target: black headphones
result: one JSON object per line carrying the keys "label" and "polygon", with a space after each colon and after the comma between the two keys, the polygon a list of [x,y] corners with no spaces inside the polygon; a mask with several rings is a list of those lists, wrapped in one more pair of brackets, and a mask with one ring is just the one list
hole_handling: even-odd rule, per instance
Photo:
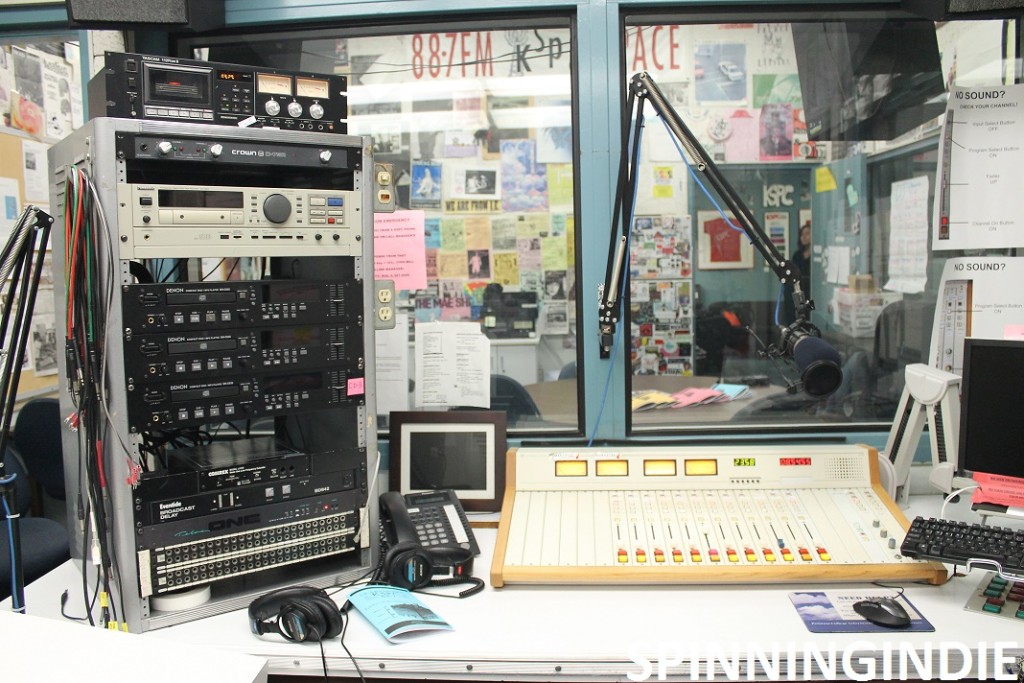
{"label": "black headphones", "polygon": [[386,581],[394,586],[414,590],[431,585],[443,585],[448,582],[457,583],[468,581],[472,574],[473,564],[473,555],[471,550],[459,547],[446,546],[426,548],[413,541],[402,541],[389,548],[385,556],[383,568]]}
{"label": "black headphones", "polygon": [[278,589],[258,598],[249,605],[248,614],[252,631],[258,635],[277,632],[285,638],[295,642],[311,641],[315,642],[336,637],[340,634],[343,626],[341,612],[327,593],[322,589],[305,586]]}

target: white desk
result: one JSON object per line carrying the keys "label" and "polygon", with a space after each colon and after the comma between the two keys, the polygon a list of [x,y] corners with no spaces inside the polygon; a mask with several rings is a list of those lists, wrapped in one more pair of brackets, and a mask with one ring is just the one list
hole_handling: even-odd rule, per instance
{"label": "white desk", "polygon": [[[983,575],[976,571],[940,586],[906,585],[906,596],[936,628],[935,632],[867,634],[810,634],[788,599],[794,590],[864,588],[863,584],[600,587],[528,586],[488,587],[481,593],[464,601],[424,595],[421,599],[454,626],[454,631],[418,635],[397,646],[384,640],[359,615],[354,613],[345,641],[366,676],[460,679],[543,680],[621,680],[644,673],[632,653],[639,651],[654,663],[660,651],[670,654],[682,650],[704,659],[715,653],[793,646],[801,653],[808,643],[824,652],[832,643],[841,657],[844,649],[877,662],[877,677],[881,677],[883,658],[893,662],[901,649],[935,653],[943,642],[961,643],[975,651],[980,643],[1008,643],[1003,652],[1009,663],[1021,650],[1024,626],[1006,618],[962,610]],[[146,633],[143,638],[182,646],[166,650],[179,653],[195,645],[214,646],[230,653],[254,655],[268,659],[270,674],[322,675],[320,648],[315,644],[292,644],[276,636],[258,637],[250,633],[244,609]],[[26,597],[29,613],[59,618],[59,596],[65,587],[79,585],[73,566],[69,564],[27,587]],[[355,676],[355,670],[336,639],[324,644],[331,675]],[[496,531],[482,528],[476,532],[484,553],[477,560],[475,575],[487,579]],[[940,497],[915,497],[909,514],[937,515]],[[975,520],[965,502],[948,508],[947,516]],[[983,655],[989,678],[996,655],[989,649]],[[688,670],[674,667],[668,673],[689,678]],[[977,675],[977,655],[971,654],[973,666],[969,675]],[[71,611],[81,602],[77,598],[68,604]],[[650,680],[658,679],[655,667]]]}

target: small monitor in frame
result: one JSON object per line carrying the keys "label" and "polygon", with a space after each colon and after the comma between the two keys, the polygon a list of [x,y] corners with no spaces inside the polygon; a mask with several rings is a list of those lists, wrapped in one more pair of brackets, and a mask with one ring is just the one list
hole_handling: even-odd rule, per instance
{"label": "small monitor in frame", "polygon": [[499,411],[466,410],[441,412],[424,411],[390,413],[389,466],[390,489],[403,493],[448,489],[455,491],[464,508],[470,511],[493,512],[500,510],[505,478],[506,414]]}

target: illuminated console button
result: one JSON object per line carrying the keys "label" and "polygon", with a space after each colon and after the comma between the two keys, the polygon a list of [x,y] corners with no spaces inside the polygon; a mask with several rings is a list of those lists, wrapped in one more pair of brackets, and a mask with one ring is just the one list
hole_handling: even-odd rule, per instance
{"label": "illuminated console button", "polygon": [[671,555],[674,563],[679,563],[683,561],[683,556],[682,551],[677,548],[673,549]]}
{"label": "illuminated console button", "polygon": [[744,552],[747,562],[757,562],[757,557],[754,551],[749,548],[745,548]]}
{"label": "illuminated console button", "polygon": [[738,562],[739,558],[735,550],[731,549],[727,549],[726,553],[728,561],[734,563]]}
{"label": "illuminated console button", "polygon": [[620,549],[617,554],[617,559],[619,563],[628,563],[629,559],[628,554],[624,549]]}
{"label": "illuminated console button", "polygon": [[719,562],[721,558],[720,557],[719,552],[715,549],[708,549],[709,560],[712,562]]}
{"label": "illuminated console button", "polygon": [[763,553],[764,557],[767,562],[775,562],[776,558],[774,553],[771,549],[763,548]]}
{"label": "illuminated console button", "polygon": [[695,563],[701,563],[702,559],[700,552],[694,549],[691,549],[690,554],[691,560]]}
{"label": "illuminated console button", "polygon": [[830,555],[826,549],[822,547],[818,547],[816,550],[821,560],[827,562],[831,560]]}
{"label": "illuminated console button", "polygon": [[798,552],[802,560],[808,562],[813,560],[809,552],[806,548],[798,548]]}
{"label": "illuminated console button", "polygon": [[787,562],[791,562],[795,559],[792,553],[788,548],[782,548],[781,552],[783,560]]}
{"label": "illuminated console button", "polygon": [[665,556],[664,552],[660,549],[655,549],[654,554],[654,558],[656,563],[665,563]]}
{"label": "illuminated console button", "polygon": [[646,552],[642,549],[638,549],[636,552],[636,561],[639,563],[646,563],[647,559]]}

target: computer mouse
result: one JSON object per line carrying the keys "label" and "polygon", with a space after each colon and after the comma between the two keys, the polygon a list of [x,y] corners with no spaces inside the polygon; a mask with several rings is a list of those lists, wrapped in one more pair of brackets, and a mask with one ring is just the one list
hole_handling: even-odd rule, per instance
{"label": "computer mouse", "polygon": [[853,604],[854,611],[872,623],[890,628],[900,628],[908,626],[911,622],[911,618],[905,609],[895,598],[887,597],[880,597],[859,601]]}

